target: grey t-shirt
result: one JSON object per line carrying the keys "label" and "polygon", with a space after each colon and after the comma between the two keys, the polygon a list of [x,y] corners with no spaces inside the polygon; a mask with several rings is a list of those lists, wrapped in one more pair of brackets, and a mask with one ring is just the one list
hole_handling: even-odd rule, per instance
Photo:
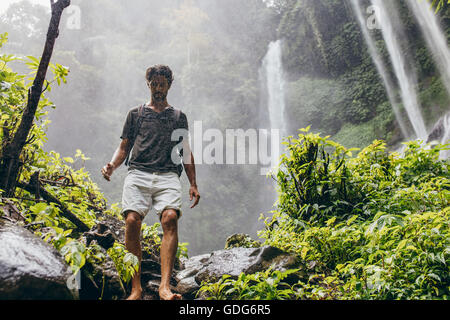
{"label": "grey t-shirt", "polygon": [[[177,163],[172,162],[172,153],[177,145],[181,149],[183,138],[187,138],[188,123],[186,115],[181,111],[179,119],[175,124],[175,109],[171,106],[158,113],[147,106],[144,107],[143,118],[140,129],[136,138],[130,158],[129,163],[129,170],[134,169],[150,172],[173,172],[177,173]],[[123,129],[121,139],[127,138],[132,140],[137,123],[139,106],[131,109],[128,113]],[[186,129],[181,131],[184,135],[176,135],[180,138],[176,141],[172,141],[171,137],[173,129]],[[179,160],[178,156],[174,157]]]}

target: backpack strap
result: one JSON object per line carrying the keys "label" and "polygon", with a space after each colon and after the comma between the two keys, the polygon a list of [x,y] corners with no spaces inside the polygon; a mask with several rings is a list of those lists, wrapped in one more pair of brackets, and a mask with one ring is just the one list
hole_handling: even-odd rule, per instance
{"label": "backpack strap", "polygon": [[[183,158],[183,148],[179,149],[181,150],[177,150],[177,153],[180,158],[180,164],[177,165],[177,173],[179,177],[180,177],[184,169]],[[176,124],[177,124],[179,120],[181,115],[181,110],[179,109],[175,109],[174,107],[175,115],[175,122],[174,131],[176,128]]]}
{"label": "backpack strap", "polygon": [[[173,130],[177,129],[176,126],[180,118],[181,114],[181,110],[179,109],[174,108],[175,116],[175,123],[173,129]],[[181,156],[182,154],[182,149],[180,150],[181,152]]]}
{"label": "backpack strap", "polygon": [[177,123],[179,121],[181,113],[181,110],[179,109],[175,109],[174,107],[175,113],[175,122]]}
{"label": "backpack strap", "polygon": [[133,138],[132,138],[130,151],[128,153],[125,161],[125,165],[128,166],[129,164],[130,155],[136,139],[138,134],[144,117],[143,118],[144,110],[144,105],[140,105],[138,111],[138,117],[133,132]]}

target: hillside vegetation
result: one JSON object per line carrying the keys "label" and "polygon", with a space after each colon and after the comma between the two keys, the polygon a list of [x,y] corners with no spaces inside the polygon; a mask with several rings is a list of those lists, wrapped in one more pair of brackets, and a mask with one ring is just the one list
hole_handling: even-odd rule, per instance
{"label": "hillside vegetation", "polygon": [[233,299],[449,299],[450,217],[450,164],[448,160],[439,160],[439,150],[447,147],[440,145],[433,149],[422,146],[416,141],[408,142],[403,156],[387,152],[385,142],[377,140],[352,157],[355,151],[305,129],[296,138],[290,137],[287,143],[288,153],[282,156],[279,170],[274,173],[277,180],[279,194],[276,209],[270,217],[263,217],[266,226],[259,234],[267,244],[295,254],[311,268],[308,273],[296,274],[301,279],[295,285],[288,285],[282,280],[296,273],[300,270],[272,271],[250,275],[243,275],[237,280],[225,277],[217,284],[204,284],[202,289],[210,298]]}

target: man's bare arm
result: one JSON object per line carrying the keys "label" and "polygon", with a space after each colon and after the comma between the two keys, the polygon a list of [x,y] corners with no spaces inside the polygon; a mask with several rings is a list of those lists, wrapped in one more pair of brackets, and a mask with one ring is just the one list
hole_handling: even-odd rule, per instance
{"label": "man's bare arm", "polygon": [[129,152],[130,152],[131,146],[129,139],[124,138],[121,142],[114,154],[111,161],[103,167],[101,171],[103,175],[106,180],[110,181],[110,177],[116,168],[117,169],[124,162]]}
{"label": "man's bare arm", "polygon": [[190,183],[190,187],[189,191],[190,199],[191,201],[195,196],[195,201],[192,205],[191,208],[195,207],[198,203],[200,199],[200,194],[199,194],[196,182],[196,178],[195,163],[194,158],[187,140],[184,140],[183,145],[183,158],[184,166],[188,179]]}

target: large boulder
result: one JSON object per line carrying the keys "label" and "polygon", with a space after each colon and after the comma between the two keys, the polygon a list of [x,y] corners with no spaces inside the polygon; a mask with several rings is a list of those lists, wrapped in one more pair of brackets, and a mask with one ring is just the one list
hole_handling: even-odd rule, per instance
{"label": "large boulder", "polygon": [[[212,282],[216,282],[224,275],[229,275],[236,280],[241,273],[249,274],[264,271],[271,267],[274,270],[284,271],[288,269],[299,269],[304,270],[301,262],[297,256],[284,252],[277,248],[269,246],[264,246],[257,248],[245,248],[237,247],[229,249],[215,251],[211,253],[193,257],[182,262],[184,263],[185,269],[177,273],[176,278],[178,282],[176,289],[187,298],[193,298],[200,287],[200,285],[203,281]],[[299,274],[303,273],[300,270]]]}
{"label": "large boulder", "polygon": [[69,288],[72,275],[67,265],[57,250],[26,229],[20,226],[0,218],[0,299],[56,299],[60,300],[69,299],[73,299],[77,297],[77,293]]}

